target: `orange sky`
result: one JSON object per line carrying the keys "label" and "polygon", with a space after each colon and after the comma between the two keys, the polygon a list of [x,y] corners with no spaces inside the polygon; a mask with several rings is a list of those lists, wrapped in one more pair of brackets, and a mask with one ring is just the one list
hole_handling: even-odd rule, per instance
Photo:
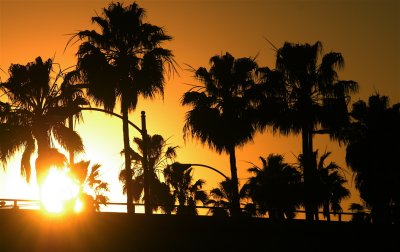
{"label": "orange sky", "polygon": [[[356,0],[352,1],[316,0],[312,1],[294,0],[215,0],[144,0],[137,3],[147,11],[147,21],[156,25],[163,26],[174,39],[163,46],[172,49],[179,66],[179,76],[171,77],[166,84],[164,101],[160,97],[152,101],[141,101],[136,111],[130,115],[130,120],[140,126],[140,110],[146,110],[148,134],[161,134],[172,145],[179,145],[178,158],[179,162],[203,163],[217,168],[229,176],[229,159],[227,155],[219,155],[195,141],[184,142],[182,136],[185,112],[190,108],[180,106],[180,98],[189,87],[184,83],[195,83],[191,73],[185,70],[185,63],[195,67],[204,66],[208,68],[209,57],[229,51],[236,58],[258,56],[257,61],[260,66],[274,67],[275,52],[264,38],[268,38],[278,48],[286,41],[300,43],[313,43],[318,40],[323,43],[325,52],[334,51],[341,52],[345,60],[345,69],[338,74],[341,79],[349,79],[359,82],[360,93],[353,96],[352,101],[366,99],[375,92],[389,96],[392,103],[400,102],[400,2],[395,0]],[[64,49],[70,34],[83,29],[92,29],[90,18],[107,6],[110,1],[90,0],[85,1],[67,0],[0,0],[0,68],[6,72],[11,63],[25,64],[40,56],[45,59],[52,57],[65,68],[75,64],[76,45]],[[84,112],[84,123],[77,125],[77,129],[84,139],[87,158],[102,165],[105,180],[113,183],[111,201],[124,201],[117,178],[119,171],[123,166],[123,160],[119,153],[122,148],[122,124],[119,120],[100,114]],[[283,154],[288,162],[293,162],[295,155],[299,154],[301,143],[298,137],[273,136],[266,133],[256,135],[253,143],[249,143],[237,152],[237,163],[240,179],[244,183],[251,162],[261,165],[258,158],[273,153]],[[6,170],[0,173],[0,198],[23,197],[27,196],[26,189],[15,189],[18,172],[18,162],[11,162]],[[317,136],[315,142],[315,149],[332,151],[331,159],[345,168],[344,151],[338,144],[329,142],[327,137]],[[214,187],[222,177],[207,169],[195,168],[195,177],[206,179],[208,188]],[[349,202],[357,201],[357,193],[353,191],[353,197],[343,205],[345,212]],[[4,82],[8,75],[2,71],[0,75]],[[130,137],[139,136],[132,127]],[[353,176],[348,171],[345,175],[350,182]],[[25,188],[23,181],[19,179],[17,184]]]}

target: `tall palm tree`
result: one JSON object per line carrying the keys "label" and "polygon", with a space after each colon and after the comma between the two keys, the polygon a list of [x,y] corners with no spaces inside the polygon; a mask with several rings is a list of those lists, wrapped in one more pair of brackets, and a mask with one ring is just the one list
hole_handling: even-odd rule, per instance
{"label": "tall palm tree", "polygon": [[211,66],[209,70],[203,67],[198,68],[197,70],[193,69],[195,76],[203,85],[193,87],[183,95],[181,104],[191,106],[191,110],[187,112],[185,120],[186,120],[183,130],[185,139],[189,136],[199,139],[203,144],[207,144],[210,148],[215,149],[218,153],[225,152],[229,154],[230,161],[231,179],[233,183],[233,204],[231,212],[235,216],[240,215],[239,186],[237,173],[236,158],[235,152],[237,147],[241,147],[246,143],[251,141],[256,131],[255,122],[255,92],[256,86],[255,82],[258,66],[254,59],[248,58],[241,58],[235,59],[231,54],[227,53],[224,55],[218,55],[211,57],[210,62]]}
{"label": "tall palm tree", "polygon": [[338,130],[349,123],[348,109],[347,107],[350,100],[350,94],[358,91],[358,86],[356,82],[339,80],[337,70],[343,69],[344,63],[343,55],[334,51],[323,55],[321,60],[319,61],[320,54],[322,54],[322,45],[319,41],[314,44],[296,44],[285,42],[281,48],[277,49],[276,64],[276,69],[268,73],[273,73],[273,78],[268,78],[267,86],[279,86],[280,98],[285,106],[281,108],[279,116],[272,119],[267,117],[266,123],[272,123],[274,130],[287,135],[291,133],[297,134],[301,134],[302,140],[302,149],[305,165],[304,169],[305,197],[306,219],[312,220],[317,209],[316,205],[307,197],[312,194],[311,182],[316,178],[316,164],[313,158],[313,136],[317,133],[329,133],[332,139],[337,139]]}
{"label": "tall palm tree", "polygon": [[61,85],[57,84],[62,77],[62,72],[56,73],[56,76],[52,76],[53,66],[53,61],[50,59],[44,61],[39,57],[26,65],[12,64],[9,69],[10,76],[8,80],[1,84],[1,89],[7,101],[0,103],[0,159],[4,162],[8,161],[17,151],[22,150],[21,167],[21,171],[29,183],[31,172],[31,158],[36,151],[38,155],[35,164],[37,184],[40,186],[51,165],[58,166],[64,166],[66,162],[66,157],[54,148],[57,143],[67,151],[82,152],[84,148],[80,136],[74,131],[65,126],[65,121],[67,117],[77,111],[69,110],[64,106],[64,95],[62,91]]}
{"label": "tall palm tree", "polygon": [[[172,51],[160,47],[162,43],[171,40],[170,36],[166,35],[163,28],[144,22],[145,10],[135,2],[126,6],[118,2],[112,3],[107,7],[103,9],[103,16],[92,17],[92,22],[99,26],[99,31],[93,30],[84,30],[75,34],[71,40],[77,36],[82,42],[77,53],[78,59],[77,65],[81,78],[88,86],[88,94],[94,101],[96,105],[103,105],[105,110],[113,111],[118,101],[123,119],[123,134],[124,150],[130,150],[129,142],[128,119],[129,112],[135,109],[140,95],[146,98],[154,98],[157,93],[163,95],[165,82],[164,73],[175,70]],[[131,168],[129,152],[125,151],[125,165],[128,187],[131,183]],[[131,191],[127,190],[127,212],[133,212],[132,197]]]}
{"label": "tall palm tree", "polygon": [[[167,146],[166,140],[160,135],[151,135],[153,136],[148,135],[147,144],[148,167],[150,174],[149,186],[151,193],[149,199],[153,210],[158,210],[159,208],[166,213],[171,213],[174,203],[173,197],[170,193],[169,187],[164,180],[163,171],[166,167],[174,162],[176,157],[176,150],[179,146]],[[130,148],[129,152],[133,166],[132,183],[131,189],[134,202],[144,201],[144,188],[143,155],[144,144],[143,143],[143,139],[135,137],[133,140],[138,149],[139,153]],[[120,172],[119,180],[123,183],[123,192],[127,194],[128,188],[126,181],[126,171],[125,169]]]}
{"label": "tall palm tree", "polygon": [[84,208],[90,211],[100,211],[100,205],[107,205],[108,201],[108,197],[106,194],[109,190],[108,183],[101,180],[100,176],[100,172],[101,164],[95,164],[89,167],[91,161],[81,161],[70,165],[70,171],[71,175],[75,178],[80,186],[79,196],[83,199],[84,203]]}
{"label": "tall palm tree", "polygon": [[345,141],[347,142],[346,153],[346,162],[355,174],[355,178],[356,188],[360,191],[360,196],[370,208],[372,221],[377,223],[384,222],[400,222],[400,174],[398,160],[400,153],[400,103],[389,106],[389,97],[376,94],[370,96],[367,102],[361,100],[354,103],[351,113],[353,120],[345,135]]}
{"label": "tall palm tree", "polygon": [[167,167],[164,171],[164,173],[166,184],[170,186],[173,192],[174,201],[178,201],[177,214],[180,215],[198,215],[197,207],[197,203],[200,202],[204,205],[208,202],[208,196],[206,192],[202,189],[205,183],[205,180],[200,179],[193,181],[192,169],[194,169],[189,165],[182,165],[176,162]]}
{"label": "tall palm tree", "polygon": [[255,165],[247,170],[255,176],[250,177],[242,189],[244,195],[251,198],[256,207],[258,215],[264,215],[268,213],[270,219],[279,220],[287,218],[291,219],[295,217],[295,211],[299,208],[302,201],[301,192],[303,189],[301,174],[294,166],[284,162],[283,156],[278,154],[271,154],[266,158],[260,157],[262,164],[261,168]]}
{"label": "tall palm tree", "polygon": [[[332,152],[326,152],[320,156],[317,165],[317,178],[314,180],[312,185],[313,189],[312,195],[310,196],[313,201],[317,205],[318,209],[322,207],[325,218],[330,222],[330,212],[333,212],[335,214],[342,212],[342,208],[340,204],[342,200],[347,198],[350,196],[350,192],[344,185],[347,181],[343,175],[340,172],[341,167],[334,162],[325,163],[325,162]],[[301,154],[298,158],[300,166],[304,171],[304,161]],[[318,159],[318,150],[313,155],[314,159]],[[318,219],[318,213],[315,213],[315,219],[319,220]]]}

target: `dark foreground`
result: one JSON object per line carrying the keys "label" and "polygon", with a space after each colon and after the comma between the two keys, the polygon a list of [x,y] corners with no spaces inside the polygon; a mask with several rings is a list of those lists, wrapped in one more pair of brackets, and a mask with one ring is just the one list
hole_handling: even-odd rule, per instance
{"label": "dark foreground", "polygon": [[275,223],[266,219],[246,218],[241,219],[208,217],[204,216],[196,217],[189,217],[160,215],[146,216],[139,214],[130,216],[123,213],[97,213],[89,215],[81,215],[57,217],[49,217],[36,211],[15,210],[0,210],[0,251],[140,251],[232,251],[360,251],[365,250],[372,251],[400,251],[400,234],[398,226],[392,225],[386,226],[335,222],[329,223],[325,222],[309,223],[298,221]]}

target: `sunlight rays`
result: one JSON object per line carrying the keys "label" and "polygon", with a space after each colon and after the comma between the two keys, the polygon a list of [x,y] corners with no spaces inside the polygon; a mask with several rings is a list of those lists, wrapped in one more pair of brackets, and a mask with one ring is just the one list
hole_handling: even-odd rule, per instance
{"label": "sunlight rays", "polygon": [[49,213],[56,213],[58,214],[71,211],[78,212],[82,210],[83,204],[79,197],[80,186],[73,178],[69,176],[67,168],[62,170],[54,168],[51,168],[44,182],[41,186],[41,195],[40,200],[42,205],[44,209],[43,210]]}

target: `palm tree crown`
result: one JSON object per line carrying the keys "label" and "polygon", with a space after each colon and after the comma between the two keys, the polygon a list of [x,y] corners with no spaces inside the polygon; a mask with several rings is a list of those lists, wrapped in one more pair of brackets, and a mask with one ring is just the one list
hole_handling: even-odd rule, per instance
{"label": "palm tree crown", "polygon": [[170,36],[166,35],[162,28],[142,21],[146,12],[135,3],[125,7],[120,3],[111,3],[108,7],[103,9],[104,17],[98,16],[92,18],[92,22],[99,26],[100,32],[93,30],[86,30],[78,32],[75,36],[84,41],[80,46],[77,53],[78,59],[78,67],[85,82],[89,84],[88,93],[98,105],[103,105],[108,110],[114,110],[117,99],[122,103],[121,109],[135,110],[139,95],[152,98],[157,94],[163,95],[164,89],[164,82],[165,62],[172,68],[174,64],[172,52],[159,46],[164,42],[171,40]]}
{"label": "palm tree crown", "polygon": [[25,65],[13,64],[9,69],[10,76],[8,80],[1,84],[1,89],[7,98],[8,102],[1,104],[0,123],[0,156],[2,161],[5,162],[19,150],[22,148],[21,170],[26,177],[27,181],[30,179],[31,169],[30,159],[37,149],[38,156],[36,160],[36,167],[37,182],[41,180],[51,165],[64,165],[66,161],[65,156],[58,152],[54,147],[56,142],[67,151],[81,152],[84,148],[80,136],[74,131],[65,126],[65,121],[68,116],[77,111],[71,110],[65,107],[65,95],[62,91],[62,85],[56,83],[63,77],[62,71],[52,78],[51,73],[53,70],[53,61],[49,59],[43,62],[40,56],[36,60]]}

